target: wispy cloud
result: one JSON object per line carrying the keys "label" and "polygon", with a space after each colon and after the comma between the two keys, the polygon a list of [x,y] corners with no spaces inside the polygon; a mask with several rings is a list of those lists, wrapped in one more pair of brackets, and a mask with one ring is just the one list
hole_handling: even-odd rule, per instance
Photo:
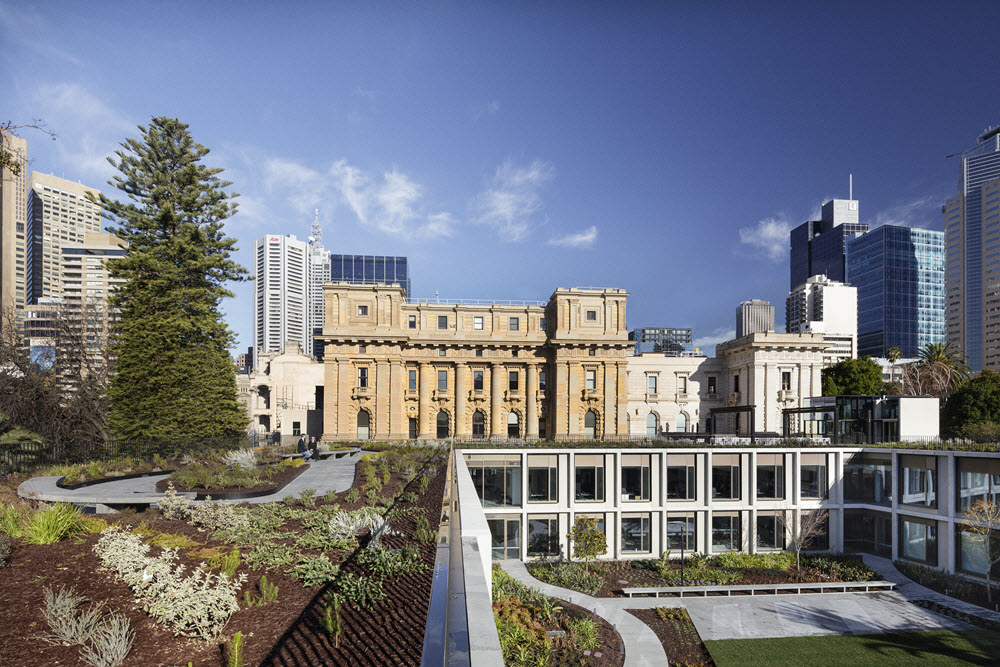
{"label": "wispy cloud", "polygon": [[525,166],[519,166],[508,160],[498,167],[489,187],[477,196],[474,204],[475,214],[472,221],[493,227],[503,241],[514,242],[522,240],[528,235],[530,227],[539,222],[535,217],[542,207],[539,190],[554,178],[554,168],[550,163],[537,159]]}
{"label": "wispy cloud", "polygon": [[944,198],[934,195],[928,195],[911,200],[899,203],[876,213],[874,217],[867,221],[872,229],[887,224],[926,228],[941,224],[941,205]]}
{"label": "wispy cloud", "polygon": [[137,124],[128,118],[126,114],[113,106],[80,83],[63,82],[42,84],[35,89],[32,95],[33,101],[37,108],[44,109],[44,116],[48,127],[59,136],[55,145],[59,161],[65,167],[71,167],[74,178],[79,177],[89,186],[107,190],[106,182],[115,171],[106,160],[126,137],[138,135]]}
{"label": "wispy cloud", "polygon": [[478,120],[486,116],[493,116],[499,113],[500,109],[500,104],[498,100],[491,100],[484,103],[479,103],[473,104],[470,110],[470,114],[474,120]]}
{"label": "wispy cloud", "polygon": [[430,210],[423,202],[424,188],[412,178],[395,167],[378,176],[370,174],[342,159],[334,163],[324,172],[285,158],[270,158],[265,163],[264,178],[270,193],[283,193],[291,207],[306,217],[316,208],[330,210],[342,205],[350,209],[360,223],[386,234],[407,240],[435,238],[452,235],[455,222],[449,212]]}
{"label": "wispy cloud", "polygon": [[779,217],[770,217],[760,220],[754,226],[743,227],[738,230],[740,243],[765,256],[770,260],[776,262],[780,261],[787,255],[790,244],[789,236],[792,225],[783,215]]}
{"label": "wispy cloud", "polygon": [[589,248],[593,246],[597,238],[598,232],[597,227],[593,225],[585,230],[550,239],[547,243],[550,245],[574,248]]}
{"label": "wispy cloud", "polygon": [[708,352],[708,348],[712,348],[712,354],[714,354],[714,347],[719,344],[734,339],[736,334],[735,329],[726,327],[720,327],[711,331],[708,335],[704,336],[696,337],[693,342],[693,346],[700,349],[704,353]]}

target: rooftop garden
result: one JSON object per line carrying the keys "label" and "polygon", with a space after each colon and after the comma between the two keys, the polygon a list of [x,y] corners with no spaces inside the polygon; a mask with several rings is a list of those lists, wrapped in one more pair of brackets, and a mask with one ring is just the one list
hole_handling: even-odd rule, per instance
{"label": "rooftop garden", "polygon": [[397,447],[359,461],[353,487],[343,492],[320,495],[310,489],[272,504],[236,505],[214,501],[195,504],[168,489],[159,510],[132,511],[100,516],[84,515],[68,505],[44,505],[19,499],[13,490],[23,477],[8,478],[0,492],[0,623],[5,629],[0,650],[24,664],[150,665],[155,664],[233,665],[278,663],[287,664],[415,665],[420,663],[444,482],[445,453],[437,449]]}

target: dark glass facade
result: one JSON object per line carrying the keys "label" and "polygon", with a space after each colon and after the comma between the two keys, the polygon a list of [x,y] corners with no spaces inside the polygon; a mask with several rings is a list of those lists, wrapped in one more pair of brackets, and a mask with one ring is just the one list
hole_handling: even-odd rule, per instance
{"label": "dark glass facade", "polygon": [[358,284],[397,283],[404,288],[406,297],[411,296],[411,288],[406,257],[331,254],[331,281],[336,282],[345,282]]}
{"label": "dark glass facade", "polygon": [[886,225],[847,242],[847,282],[858,289],[858,352],[861,356],[884,357],[889,348],[898,347],[903,358],[915,358],[921,346],[945,341],[945,241],[943,232],[890,225]]}
{"label": "dark glass facade", "polygon": [[846,282],[845,249],[847,241],[868,231],[868,224],[850,223],[835,224],[832,217],[828,220],[808,221],[794,228],[790,235],[791,246],[790,259],[790,291],[803,284],[809,277],[822,274],[835,281]]}

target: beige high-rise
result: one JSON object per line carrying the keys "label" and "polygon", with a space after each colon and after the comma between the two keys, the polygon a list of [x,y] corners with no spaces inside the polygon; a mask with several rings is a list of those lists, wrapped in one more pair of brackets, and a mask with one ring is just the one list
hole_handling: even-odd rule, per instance
{"label": "beige high-rise", "polygon": [[86,192],[92,192],[96,198],[100,191],[56,176],[32,172],[29,183],[27,226],[26,272],[25,287],[27,303],[37,303],[39,299],[63,298],[61,270],[62,248],[67,245],[83,244],[87,233],[101,232],[100,206],[89,201],[86,196]]}
{"label": "beige high-rise", "polygon": [[26,224],[27,145],[25,140],[0,130],[0,141],[4,150],[14,155],[20,164],[20,173],[15,175],[7,168],[0,170],[0,258],[0,307],[5,308],[12,307],[21,311],[26,303],[25,289],[26,269],[25,228]]}

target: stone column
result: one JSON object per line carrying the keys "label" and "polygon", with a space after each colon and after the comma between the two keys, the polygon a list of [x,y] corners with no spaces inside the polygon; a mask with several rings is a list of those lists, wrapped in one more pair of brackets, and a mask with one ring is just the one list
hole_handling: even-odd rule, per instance
{"label": "stone column", "polygon": [[390,391],[389,366],[386,361],[377,361],[375,370],[374,400],[374,423],[371,424],[376,438],[383,438],[389,435],[389,419],[391,407],[389,400]]}
{"label": "stone column", "polygon": [[547,389],[547,393],[551,391],[553,397],[550,403],[553,407],[553,413],[551,417],[552,424],[550,427],[553,439],[558,439],[569,434],[567,413],[568,409],[568,368],[565,362],[558,360],[553,364],[555,372],[554,382],[550,382],[551,389]]}
{"label": "stone column", "polygon": [[337,416],[338,410],[337,390],[338,386],[338,366],[332,358],[324,363],[324,382],[326,389],[324,393],[323,418],[324,428],[323,441],[335,441],[341,437],[338,427],[338,420]]}
{"label": "stone column", "polygon": [[419,368],[419,409],[418,419],[419,431],[418,438],[423,439],[433,438],[436,435],[430,430],[435,424],[431,415],[431,376],[433,372],[433,366],[429,363],[420,361]]}
{"label": "stone column", "polygon": [[602,390],[604,406],[603,427],[603,435],[615,435],[617,431],[616,402],[617,404],[617,370],[615,364],[605,362],[601,367],[601,371],[603,375],[603,385]]}
{"label": "stone column", "polygon": [[[627,420],[628,399],[627,394],[627,363],[618,362],[615,369],[617,374],[616,417],[617,415],[617,431],[619,435],[628,435]],[[694,418],[696,424],[697,422],[697,415]]]}
{"label": "stone column", "polygon": [[527,438],[538,438],[538,432],[537,399],[536,395],[537,391],[537,365],[533,362],[526,363],[526,401],[525,420],[526,422],[524,432]]}
{"label": "stone column", "polygon": [[404,439],[408,436],[404,429],[404,417],[403,413],[404,407],[403,393],[404,371],[401,360],[395,359],[390,361],[390,386],[389,386],[387,407],[389,411],[389,437],[395,439]]}
{"label": "stone column", "polygon": [[341,437],[356,438],[356,431],[349,428],[349,423],[350,387],[352,380],[350,376],[351,369],[347,359],[337,359],[337,369],[338,380],[334,388],[337,398],[337,424],[336,428]]}
{"label": "stone column", "polygon": [[454,432],[454,437],[467,437],[471,436],[471,430],[467,430],[465,417],[467,393],[466,386],[466,379],[467,367],[465,363],[460,362],[456,362],[455,367],[455,380],[454,384],[455,390],[455,409]]}
{"label": "stone column", "polygon": [[502,436],[506,433],[503,429],[505,425],[500,415],[502,400],[502,373],[504,366],[502,362],[497,361],[493,363],[491,370],[491,405],[490,432],[491,436]]}

